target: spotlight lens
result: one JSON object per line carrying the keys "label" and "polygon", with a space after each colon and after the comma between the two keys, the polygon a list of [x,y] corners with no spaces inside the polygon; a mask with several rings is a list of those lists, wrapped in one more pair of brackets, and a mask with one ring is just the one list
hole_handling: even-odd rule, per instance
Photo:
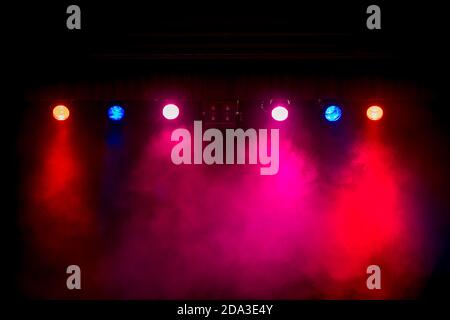
{"label": "spotlight lens", "polygon": [[372,106],[368,108],[366,113],[368,118],[371,120],[376,121],[380,120],[383,116],[383,110],[381,107],[377,106]]}
{"label": "spotlight lens", "polygon": [[325,116],[326,120],[331,121],[329,122],[334,122],[340,119],[342,115],[342,111],[340,107],[333,105],[329,106],[328,106],[325,111]]}
{"label": "spotlight lens", "polygon": [[288,117],[288,111],[285,107],[281,106],[276,106],[278,107],[273,108],[271,114],[274,120],[279,121],[283,121],[287,119]]}
{"label": "spotlight lens", "polygon": [[113,105],[115,106],[111,106],[108,110],[108,115],[109,119],[114,120],[112,121],[117,121],[121,120],[124,116],[125,112],[124,108],[118,105]]}
{"label": "spotlight lens", "polygon": [[172,120],[178,117],[179,113],[179,107],[174,104],[168,104],[166,105],[165,105],[162,111],[163,116],[167,119],[170,120]]}
{"label": "spotlight lens", "polygon": [[59,105],[53,108],[53,116],[56,120],[60,121],[64,121],[65,120],[69,117],[70,113],[68,108],[66,106],[62,105]]}

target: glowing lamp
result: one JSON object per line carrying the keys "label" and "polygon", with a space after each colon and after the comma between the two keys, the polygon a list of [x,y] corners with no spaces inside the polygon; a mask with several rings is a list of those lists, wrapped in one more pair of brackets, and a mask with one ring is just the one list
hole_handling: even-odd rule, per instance
{"label": "glowing lamp", "polygon": [[61,121],[67,120],[70,114],[69,110],[66,106],[62,105],[57,105],[57,106],[53,108],[53,116],[56,120]]}
{"label": "glowing lamp", "polygon": [[377,121],[381,119],[383,116],[383,109],[380,107],[375,105],[368,108],[366,113],[368,118],[373,121]]}
{"label": "glowing lamp", "polygon": [[335,105],[331,105],[326,108],[324,115],[327,121],[333,122],[337,121],[341,118],[342,114],[342,112],[341,108]]}
{"label": "glowing lamp", "polygon": [[281,106],[276,106],[278,107],[273,108],[271,114],[273,119],[277,121],[283,121],[287,119],[288,117],[288,111],[285,107]]}
{"label": "glowing lamp", "polygon": [[163,116],[167,119],[170,120],[176,119],[179,115],[179,109],[177,105],[173,104],[168,104],[166,105],[165,105],[162,111]]}
{"label": "glowing lamp", "polygon": [[108,110],[108,117],[113,121],[119,121],[124,118],[125,112],[124,108],[118,105],[112,105]]}

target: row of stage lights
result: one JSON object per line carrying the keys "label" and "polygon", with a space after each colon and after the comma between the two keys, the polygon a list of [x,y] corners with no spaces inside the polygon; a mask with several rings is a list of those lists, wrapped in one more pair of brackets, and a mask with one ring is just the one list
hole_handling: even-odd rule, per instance
{"label": "row of stage lights", "polygon": [[[325,106],[324,116],[327,121],[334,122],[339,121],[342,116],[342,108],[334,104]],[[174,104],[166,104],[162,109],[162,115],[168,120],[174,120],[179,116],[180,110],[178,106]],[[121,121],[125,115],[125,109],[119,105],[114,105],[109,108],[107,113],[108,117],[111,121]],[[288,118],[289,112],[285,106],[281,105],[277,105],[271,109],[271,114],[272,118],[277,121],[284,121]],[[56,120],[61,121],[67,120],[70,115],[69,109],[63,105],[58,105],[53,108],[53,116]],[[380,106],[372,105],[366,111],[366,116],[373,121],[379,121],[383,116],[383,110]]]}

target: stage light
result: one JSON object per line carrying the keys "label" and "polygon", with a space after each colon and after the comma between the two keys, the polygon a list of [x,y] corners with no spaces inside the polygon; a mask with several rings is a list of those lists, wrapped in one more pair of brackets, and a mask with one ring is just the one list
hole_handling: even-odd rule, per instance
{"label": "stage light", "polygon": [[287,119],[288,117],[288,110],[284,107],[280,105],[272,109],[272,110],[271,114],[274,120],[279,121],[283,121]]}
{"label": "stage light", "polygon": [[375,105],[368,108],[366,113],[368,118],[371,120],[376,121],[380,120],[383,116],[383,109],[380,107]]}
{"label": "stage light", "polygon": [[239,100],[233,100],[210,101],[207,103],[203,104],[201,111],[201,118],[203,122],[206,126],[218,128],[234,128],[239,126],[239,124],[242,120],[242,115],[239,109]]}
{"label": "stage light", "polygon": [[179,113],[179,109],[177,105],[173,104],[169,104],[165,105],[162,111],[163,116],[167,119],[170,120],[176,119],[178,117]]}
{"label": "stage light", "polygon": [[64,121],[65,120],[69,117],[70,114],[69,110],[66,106],[62,105],[57,105],[57,106],[53,108],[53,116],[56,120],[60,121]]}
{"label": "stage light", "polygon": [[124,118],[125,112],[124,108],[118,105],[112,105],[108,110],[108,118],[114,121],[119,121]]}
{"label": "stage light", "polygon": [[341,118],[342,114],[342,112],[341,108],[335,105],[331,105],[326,108],[324,116],[325,116],[326,120],[333,122],[337,121]]}

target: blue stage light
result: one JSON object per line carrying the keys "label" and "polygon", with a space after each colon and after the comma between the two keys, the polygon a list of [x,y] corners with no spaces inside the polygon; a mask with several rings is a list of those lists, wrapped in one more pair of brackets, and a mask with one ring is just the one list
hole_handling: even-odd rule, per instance
{"label": "blue stage light", "polygon": [[337,121],[341,118],[342,114],[342,112],[341,108],[335,105],[331,105],[327,107],[325,111],[325,117],[327,121],[333,122]]}
{"label": "blue stage light", "polygon": [[108,118],[114,121],[119,121],[124,117],[125,111],[122,107],[118,105],[113,105],[115,106],[111,106],[108,110]]}

